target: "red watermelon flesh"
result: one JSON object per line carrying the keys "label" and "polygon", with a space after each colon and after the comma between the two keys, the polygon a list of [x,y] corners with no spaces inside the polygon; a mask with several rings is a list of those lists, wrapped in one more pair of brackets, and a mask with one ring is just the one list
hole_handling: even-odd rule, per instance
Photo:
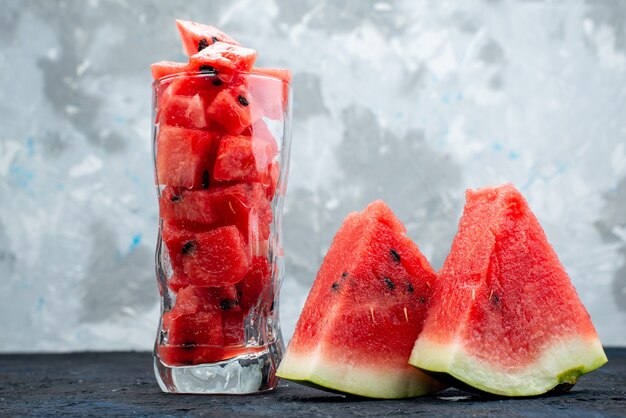
{"label": "red watermelon flesh", "polygon": [[206,232],[196,234],[194,238],[186,242],[182,249],[183,270],[193,286],[223,286],[237,283],[246,275],[249,269],[249,261],[246,243],[238,229],[234,226],[225,226]]}
{"label": "red watermelon flesh", "polygon": [[327,388],[363,396],[382,398],[397,398],[421,395],[442,388],[440,384],[407,364],[415,340],[420,333],[431,295],[431,287],[436,280],[436,275],[416,245],[406,236],[404,227],[387,206],[381,201],[376,201],[362,212],[349,214],[334,238],[307,299],[293,336],[277,374],[281,377],[297,381],[306,381]]}
{"label": "red watermelon flesh", "polygon": [[266,117],[272,119],[277,120],[281,119],[285,116],[286,108],[288,102],[289,86],[281,79],[256,73],[257,77],[253,74],[247,77],[247,83],[250,96],[258,107],[261,114]]}
{"label": "red watermelon flesh", "polygon": [[222,42],[235,45],[239,45],[239,43],[218,29],[212,26],[184,20],[177,19],[176,23],[183,45],[184,50],[188,56],[192,56],[205,48],[218,42]]}
{"label": "red watermelon flesh", "polygon": [[209,120],[219,123],[230,135],[239,135],[247,128],[259,120],[262,116],[259,112],[245,85],[230,85],[218,93],[206,110]]}
{"label": "red watermelon flesh", "polygon": [[241,346],[245,345],[245,339],[244,320],[245,316],[241,309],[236,308],[227,312],[223,312],[222,318],[223,322],[222,324],[224,343],[225,346]]}
{"label": "red watermelon flesh", "polygon": [[467,191],[467,201],[451,251],[443,266],[433,298],[433,303],[422,333],[416,343],[410,360],[411,364],[431,372],[444,374],[479,390],[506,396],[526,396],[542,394],[561,384],[573,385],[579,376],[604,364],[606,357],[592,323],[567,274],[547,240],[543,230],[520,193],[511,185]]}
{"label": "red watermelon flesh", "polygon": [[257,138],[246,136],[233,136],[229,135],[222,138],[219,145],[214,169],[213,176],[217,181],[259,181],[268,171],[271,162],[275,155],[273,147],[276,144],[272,141],[267,141],[262,138]]}
{"label": "red watermelon flesh", "polygon": [[186,72],[188,68],[188,64],[184,63],[168,61],[160,61],[155,63],[151,64],[151,69],[152,75],[154,80],[158,80],[164,77],[172,75]]}
{"label": "red watermelon flesh", "polygon": [[189,60],[189,67],[196,69],[196,71],[216,72],[223,81],[231,81],[235,72],[248,72],[252,67],[256,58],[256,51],[252,49],[221,42],[218,42],[205,48],[201,51],[191,56]]}
{"label": "red watermelon flesh", "polygon": [[217,145],[217,141],[211,133],[198,130],[166,126],[159,128],[157,140],[156,162],[157,180],[158,184],[188,188],[208,188],[208,180],[213,168],[213,161]]}
{"label": "red watermelon flesh", "polygon": [[257,239],[264,240],[269,237],[272,214],[270,203],[266,200],[264,189],[260,183],[243,183],[230,186],[218,186],[205,190],[188,190],[172,188],[165,188],[160,199],[160,213],[162,218],[179,222],[204,224],[216,226],[236,225],[247,239]]}
{"label": "red watermelon flesh", "polygon": [[[235,285],[239,296],[239,305],[244,314],[248,314],[249,311],[259,303],[265,289],[269,289],[271,285],[271,272],[269,263],[267,257],[263,256],[257,256],[252,259],[250,271],[240,282]],[[271,300],[272,295],[268,293],[262,300]]]}
{"label": "red watermelon flesh", "polygon": [[170,126],[197,129],[204,129],[208,127],[208,124],[205,111],[205,103],[200,93],[193,96],[178,96],[170,97],[160,108],[160,112],[158,121],[161,127],[166,126]]}

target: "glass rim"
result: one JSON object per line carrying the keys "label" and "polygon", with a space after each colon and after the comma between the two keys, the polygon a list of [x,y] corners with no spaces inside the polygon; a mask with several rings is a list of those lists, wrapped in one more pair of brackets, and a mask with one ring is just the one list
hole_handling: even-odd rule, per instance
{"label": "glass rim", "polygon": [[[152,85],[154,88],[162,84],[162,83],[171,81],[176,79],[189,78],[211,78],[216,77],[220,74],[217,72],[191,72],[183,71],[183,72],[171,74],[152,81]],[[285,84],[291,89],[291,83],[279,77],[271,75],[265,74],[261,74],[248,71],[234,71],[233,74],[239,74],[244,75],[248,77],[273,79]]]}

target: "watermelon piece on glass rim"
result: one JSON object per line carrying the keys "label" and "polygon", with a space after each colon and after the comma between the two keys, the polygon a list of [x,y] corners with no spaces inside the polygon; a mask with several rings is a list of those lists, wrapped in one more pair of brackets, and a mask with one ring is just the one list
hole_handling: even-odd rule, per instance
{"label": "watermelon piece on glass rim", "polygon": [[433,302],[422,332],[416,342],[410,360],[411,364],[458,387],[505,396],[536,396],[552,390],[562,391],[571,388],[580,376],[603,365],[607,359],[593,324],[566,272],[548,241],[542,228],[519,191],[510,184],[498,187],[467,191],[465,207],[451,251],[440,272],[433,296]]}
{"label": "watermelon piece on glass rim", "polygon": [[[289,98],[289,84],[291,80],[291,75],[290,70],[273,68],[257,68],[251,68],[251,75],[260,75],[260,77],[248,77],[248,86],[250,95],[253,99],[259,108],[259,112],[264,116],[271,119],[278,120],[284,118]],[[282,100],[276,100],[277,97],[282,97]]]}
{"label": "watermelon piece on glass rim", "polygon": [[188,71],[188,64],[184,63],[168,61],[160,61],[155,63],[151,64],[151,69],[152,75],[154,80],[158,80],[165,77],[176,74],[184,73]]}
{"label": "watermelon piece on glass rim", "polygon": [[189,60],[189,67],[197,71],[211,73],[216,73],[222,81],[232,81],[235,72],[240,73],[248,72],[252,68],[256,58],[256,51],[252,49],[221,42],[218,42],[191,56]]}
{"label": "watermelon piece on glass rim", "polygon": [[189,57],[201,51],[210,45],[220,42],[236,45],[240,45],[237,41],[218,29],[212,26],[195,22],[185,20],[177,19],[176,23],[185,52]]}
{"label": "watermelon piece on glass rim", "polygon": [[407,364],[414,343],[421,330],[431,296],[431,286],[436,280],[436,274],[418,248],[406,235],[406,229],[382,201],[375,201],[362,212],[349,214],[334,238],[309,294],[291,341],[277,372],[280,377],[298,382],[317,385],[322,388],[375,398],[401,398],[421,395],[442,389],[443,385]]}

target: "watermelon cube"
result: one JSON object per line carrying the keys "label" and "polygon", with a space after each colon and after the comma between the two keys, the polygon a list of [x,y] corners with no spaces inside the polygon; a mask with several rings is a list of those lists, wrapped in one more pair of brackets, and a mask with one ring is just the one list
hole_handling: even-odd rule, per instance
{"label": "watermelon cube", "polygon": [[183,47],[187,55],[191,56],[202,50],[208,46],[216,43],[217,42],[222,42],[235,45],[239,45],[239,43],[218,29],[212,26],[184,20],[177,19],[176,23],[181,39],[183,43]]}
{"label": "watermelon cube", "polygon": [[219,123],[230,135],[239,135],[247,128],[262,117],[249,94],[245,84],[239,84],[222,89],[215,97],[207,109],[207,115],[210,120]]}
{"label": "watermelon cube", "polygon": [[207,188],[210,174],[213,168],[212,163],[217,144],[216,140],[211,133],[192,129],[165,126],[159,129],[157,140],[156,161],[157,184],[188,188]]}
{"label": "watermelon cube", "polygon": [[[267,257],[263,256],[259,256],[252,259],[250,271],[236,286],[239,301],[239,305],[244,315],[249,313],[252,308],[258,305],[265,289],[269,289],[271,285],[271,269]],[[268,292],[263,299],[267,300],[271,300],[274,292]]]}
{"label": "watermelon cube", "polygon": [[198,94],[192,96],[177,96],[171,97],[160,107],[159,120],[160,127],[166,126],[170,126],[195,129],[204,129],[208,127],[205,110],[205,103],[202,95]]}
{"label": "watermelon cube", "polygon": [[189,62],[189,67],[201,72],[214,72],[218,74],[223,81],[231,81],[235,72],[248,72],[252,67],[256,58],[256,50],[222,42],[217,42],[205,48],[190,57]]}
{"label": "watermelon cube", "polygon": [[184,274],[189,278],[191,285],[198,286],[224,286],[237,283],[249,272],[249,261],[246,243],[238,229],[234,226],[225,226],[206,232],[198,233],[190,240],[185,243],[181,251]]}
{"label": "watermelon cube", "polygon": [[276,145],[273,140],[266,140],[262,137],[234,136],[229,135],[222,138],[218,147],[217,156],[214,168],[213,176],[216,181],[259,181],[264,174],[268,172],[269,166],[277,151]]}
{"label": "watermelon cube", "polygon": [[216,226],[235,225],[239,228],[245,238],[266,240],[269,236],[272,214],[271,207],[265,196],[265,190],[260,183],[244,183],[230,186],[221,186],[213,187],[207,190],[190,190],[171,188],[165,188],[160,199],[160,209],[161,217],[171,221],[203,224]]}

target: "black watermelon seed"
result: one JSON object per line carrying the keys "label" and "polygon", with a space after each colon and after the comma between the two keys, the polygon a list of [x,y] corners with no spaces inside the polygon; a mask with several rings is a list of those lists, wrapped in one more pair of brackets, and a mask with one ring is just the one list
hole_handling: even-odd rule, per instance
{"label": "black watermelon seed", "polygon": [[336,290],[334,291],[338,290],[339,286],[339,283],[335,282],[334,282],[331,287],[332,287],[332,290]]}
{"label": "black watermelon seed", "polygon": [[423,297],[420,297],[419,300],[421,303],[425,303],[426,301],[427,300]]}
{"label": "black watermelon seed", "polygon": [[389,289],[394,290],[395,288],[395,284],[388,277],[384,277],[384,280],[389,288]]}
{"label": "black watermelon seed", "polygon": [[344,279],[348,276],[348,272],[343,272],[342,274],[342,278],[344,278]]}
{"label": "black watermelon seed", "polygon": [[497,294],[493,294],[491,297],[491,301],[495,304],[498,304],[500,299],[499,300],[499,296]]}
{"label": "black watermelon seed", "polygon": [[220,309],[221,309],[225,311],[229,311],[230,310],[237,305],[237,301],[229,299],[224,299],[220,301]]}
{"label": "black watermelon seed", "polygon": [[209,45],[208,41],[204,38],[203,38],[199,40],[198,45],[198,52],[202,51],[204,49],[209,46]]}
{"label": "black watermelon seed", "polygon": [[395,261],[399,263],[401,260],[400,254],[394,249],[390,249],[390,252]]}
{"label": "black watermelon seed", "polygon": [[217,70],[213,67],[209,65],[203,65],[199,67],[199,71],[202,73],[212,74],[212,73],[216,74],[217,72]]}
{"label": "black watermelon seed", "polygon": [[213,85],[216,86],[221,86],[223,83],[221,79],[217,78],[215,78],[212,82]]}
{"label": "black watermelon seed", "polygon": [[183,198],[179,195],[176,195],[172,196],[170,200],[172,201],[170,202],[178,202]]}
{"label": "black watermelon seed", "polygon": [[184,347],[186,349],[194,348],[195,347],[195,343],[193,342],[185,342],[181,344],[183,348]]}
{"label": "black watermelon seed", "polygon": [[191,253],[194,250],[195,246],[195,241],[188,241],[183,245],[182,249],[182,253],[183,255],[187,255]]}
{"label": "black watermelon seed", "polygon": [[215,43],[219,41],[219,39],[217,37],[213,36],[212,38],[212,42]]}
{"label": "black watermelon seed", "polygon": [[414,288],[412,284],[410,283],[408,283],[407,289],[409,293],[413,293],[414,292]]}
{"label": "black watermelon seed", "polygon": [[238,98],[239,103],[244,106],[248,106],[249,104],[248,100],[244,97],[241,95],[239,95]]}
{"label": "black watermelon seed", "polygon": [[209,187],[209,174],[208,170],[204,170],[202,178],[202,188],[204,189],[208,189]]}
{"label": "black watermelon seed", "polygon": [[270,312],[273,312],[275,307],[275,301],[272,301],[270,308]]}

